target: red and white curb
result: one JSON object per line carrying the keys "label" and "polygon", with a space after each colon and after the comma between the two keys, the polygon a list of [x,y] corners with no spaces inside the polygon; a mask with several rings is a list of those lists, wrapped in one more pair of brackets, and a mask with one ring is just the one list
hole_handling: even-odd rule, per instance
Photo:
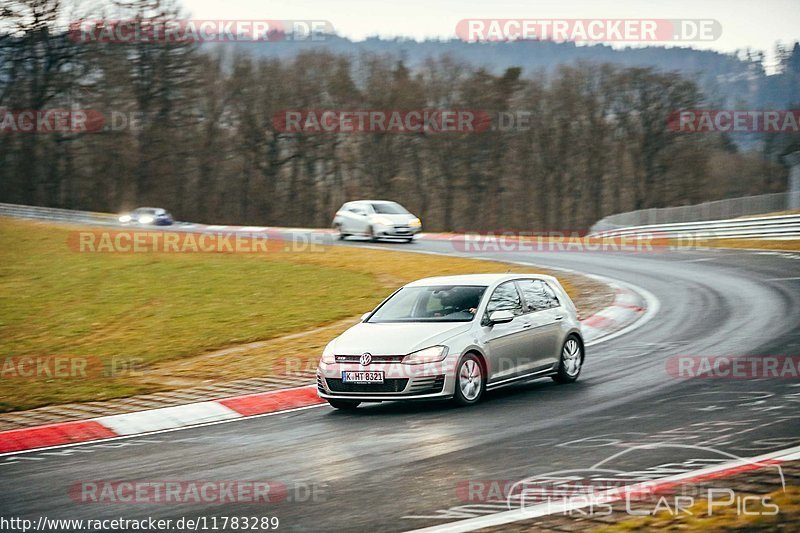
{"label": "red and white curb", "polygon": [[183,405],[101,417],[85,420],[51,424],[0,432],[0,455],[41,448],[95,441],[205,424],[317,405],[325,402],[318,397],[315,385],[279,390]]}
{"label": "red and white curb", "polygon": [[617,286],[615,288],[615,299],[612,305],[589,317],[581,321],[584,330],[593,331],[602,331],[610,329],[619,329],[619,324],[629,322],[634,320],[644,312],[643,303],[638,295],[627,289]]}
{"label": "red and white curb", "polygon": [[652,311],[653,303],[648,301],[647,297],[643,295],[639,288],[635,290],[629,286],[624,286],[615,281],[603,280],[615,290],[615,298],[612,304],[593,315],[581,320],[583,336],[587,344],[600,339],[604,339],[614,333],[622,330],[628,326],[639,321],[648,310]]}
{"label": "red and white curb", "polygon": [[[578,498],[562,502],[550,502],[519,508],[415,530],[408,533],[457,533],[473,531],[551,515],[563,515],[571,511],[605,503],[621,501],[627,498],[634,498],[638,495],[653,495],[689,483],[696,483],[731,476],[745,472],[775,466],[779,469],[781,463],[800,460],[800,446],[764,454],[758,457],[738,459],[713,466],[624,487],[622,490],[614,489],[596,495],[591,498]],[[781,471],[781,481],[783,484],[783,476]]]}

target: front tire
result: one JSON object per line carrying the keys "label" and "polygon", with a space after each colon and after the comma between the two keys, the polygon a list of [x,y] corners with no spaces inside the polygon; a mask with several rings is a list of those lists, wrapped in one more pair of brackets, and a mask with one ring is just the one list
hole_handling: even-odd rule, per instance
{"label": "front tire", "polygon": [[368,235],[370,239],[372,242],[376,242],[379,240],[377,236],[374,231],[374,229],[371,225],[368,229]]}
{"label": "front tire", "polygon": [[562,348],[557,374],[551,377],[555,382],[563,384],[575,382],[577,380],[581,370],[584,358],[584,351],[581,341],[574,335],[570,335],[565,342]]}
{"label": "front tire", "polygon": [[361,402],[356,400],[347,400],[331,399],[327,399],[328,402],[333,408],[343,410],[354,410],[359,406]]}
{"label": "front tire", "polygon": [[482,366],[477,356],[468,353],[461,361],[457,369],[454,397],[455,403],[461,406],[467,406],[475,404],[480,400],[485,390],[485,378]]}

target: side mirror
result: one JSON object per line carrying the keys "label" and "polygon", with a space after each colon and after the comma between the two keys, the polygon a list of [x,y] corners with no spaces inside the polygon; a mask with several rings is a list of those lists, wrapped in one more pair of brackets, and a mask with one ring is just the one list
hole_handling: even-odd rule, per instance
{"label": "side mirror", "polygon": [[368,313],[364,313],[360,318],[360,321],[365,321],[371,314],[371,312],[366,312]]}
{"label": "side mirror", "polygon": [[489,319],[489,323],[490,325],[506,323],[510,322],[514,319],[514,315],[512,311],[508,310],[499,310],[490,314]]}

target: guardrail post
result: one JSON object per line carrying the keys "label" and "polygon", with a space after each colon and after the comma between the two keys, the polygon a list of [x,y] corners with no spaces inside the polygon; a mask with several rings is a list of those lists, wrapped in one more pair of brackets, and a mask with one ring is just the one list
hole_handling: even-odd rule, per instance
{"label": "guardrail post", "polygon": [[788,192],[787,206],[789,210],[800,209],[800,151],[796,151],[784,157],[784,160],[790,167],[789,183]]}

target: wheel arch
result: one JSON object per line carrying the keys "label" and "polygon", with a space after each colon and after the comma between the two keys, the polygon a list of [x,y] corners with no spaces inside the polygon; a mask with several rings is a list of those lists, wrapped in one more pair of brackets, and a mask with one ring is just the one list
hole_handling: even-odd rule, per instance
{"label": "wheel arch", "polygon": [[484,353],[478,348],[474,346],[470,346],[461,353],[458,360],[459,363],[466,355],[475,355],[480,363],[484,375],[488,380],[488,361]]}

